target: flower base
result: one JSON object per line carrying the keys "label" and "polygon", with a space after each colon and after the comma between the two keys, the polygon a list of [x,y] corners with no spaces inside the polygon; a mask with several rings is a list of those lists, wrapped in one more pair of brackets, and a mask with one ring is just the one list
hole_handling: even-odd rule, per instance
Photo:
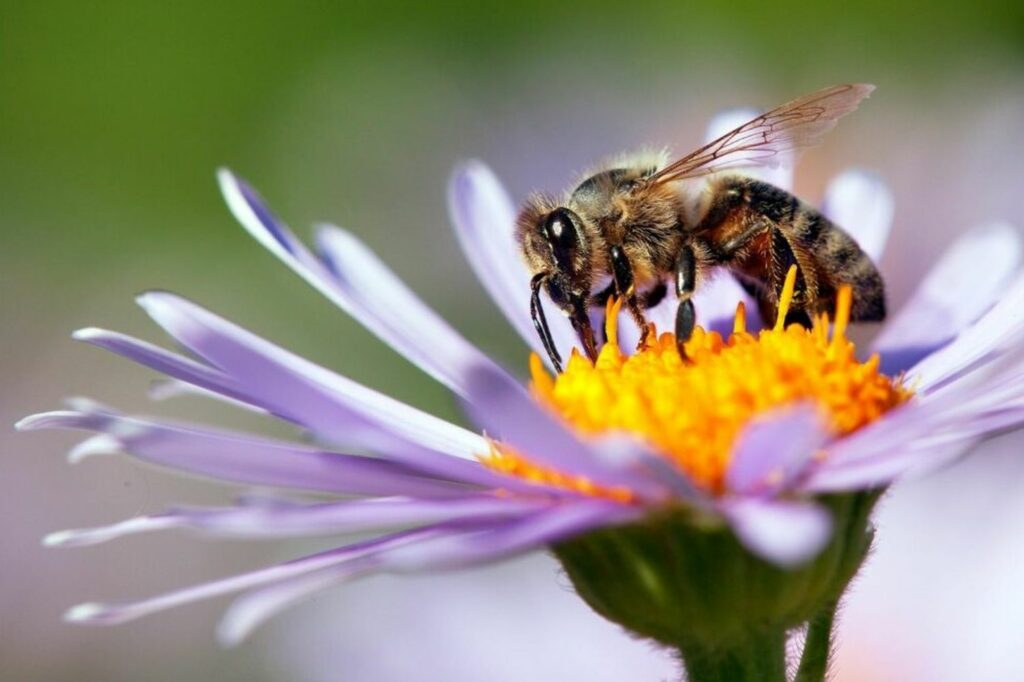
{"label": "flower base", "polygon": [[866,556],[873,536],[867,519],[878,497],[877,492],[835,496],[821,500],[834,515],[834,537],[814,560],[788,571],[751,555],[725,525],[712,524],[689,510],[670,510],[639,523],[596,531],[558,545],[554,550],[578,593],[596,612],[638,635],[681,651],[691,682],[714,680],[785,680],[785,633],[830,612]]}

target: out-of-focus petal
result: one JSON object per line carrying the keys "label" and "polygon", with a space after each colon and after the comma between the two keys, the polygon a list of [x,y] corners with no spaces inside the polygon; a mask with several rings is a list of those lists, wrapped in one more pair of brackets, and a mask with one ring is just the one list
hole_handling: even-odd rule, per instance
{"label": "out-of-focus petal", "polygon": [[478,523],[523,516],[553,505],[552,500],[499,497],[489,494],[466,492],[461,496],[448,499],[376,498],[309,504],[279,503],[220,508],[185,508],[154,516],[137,517],[106,526],[61,531],[48,535],[44,542],[48,546],[81,546],[98,544],[125,536],[175,528],[184,528],[219,537],[272,538],[304,537],[329,534],[355,533],[463,521]]}
{"label": "out-of-focus petal", "polygon": [[[240,483],[346,494],[368,494],[428,496],[451,495],[460,489],[450,482],[428,477],[420,471],[391,461],[333,452],[242,433],[193,425],[162,422],[94,410],[90,412],[66,411],[44,413],[25,418],[17,426],[23,430],[47,428],[79,429],[100,432],[109,438],[102,444],[146,461],[190,473]],[[476,463],[453,459],[450,474],[459,484],[478,479],[490,483],[502,480]]]}
{"label": "out-of-focus petal", "polygon": [[825,458],[814,466],[801,487],[804,491],[818,493],[888,484],[900,477],[925,473],[953,462],[986,435],[1024,424],[1024,371],[1021,364],[1024,353],[1004,353],[988,364],[967,373],[958,381],[933,393],[923,395],[880,420],[832,444]]}
{"label": "out-of-focus petal", "polygon": [[[221,190],[231,211],[247,231],[307,282],[404,356],[454,391],[462,393],[464,386],[461,376],[462,363],[471,360],[489,362],[485,356],[436,315],[367,250],[350,236],[346,238],[328,233],[320,245],[326,249],[330,267],[318,260],[270,210],[250,186],[223,168],[218,174]],[[378,308],[371,305],[380,298],[401,302],[402,309]],[[370,291],[358,291],[352,287],[353,280],[364,285],[368,276],[376,279]]]}
{"label": "out-of-focus petal", "polygon": [[[441,568],[460,568],[493,561],[499,558],[546,546],[594,527],[625,522],[638,513],[616,504],[591,500],[560,506],[519,519],[476,530],[438,534],[423,541],[385,549],[375,554],[358,572],[425,570]],[[219,639],[226,645],[237,644],[268,618],[314,592],[351,579],[357,573],[350,564],[290,579],[241,596],[227,611],[218,628]]]}
{"label": "out-of-focus petal", "polygon": [[992,296],[998,298],[994,305],[974,324],[959,334],[954,341],[928,356],[909,371],[909,379],[915,383],[919,393],[933,392],[979,366],[998,358],[1001,351],[1018,348],[1024,339],[1024,317],[1021,313],[1024,308],[1024,275],[1020,275],[1011,284],[998,292],[993,291]]}
{"label": "out-of-focus petal", "polygon": [[726,475],[726,484],[730,491],[740,494],[770,496],[787,488],[802,471],[811,458],[830,437],[817,407],[806,404],[764,415],[746,428],[737,441],[732,460]]}
{"label": "out-of-focus petal", "polygon": [[707,329],[726,335],[732,331],[737,304],[744,302],[748,329],[757,330],[763,323],[759,317],[757,306],[731,274],[722,270],[699,289],[694,299],[699,323]]}
{"label": "out-of-focus petal", "polygon": [[[470,160],[456,168],[449,183],[448,196],[449,210],[457,238],[468,262],[479,280],[511,324],[530,347],[547,362],[547,355],[530,319],[530,275],[521,260],[520,248],[514,236],[515,208],[509,196],[494,173],[482,161]],[[549,305],[547,318],[556,347],[565,358],[578,341],[568,321]]]}
{"label": "out-of-focus petal", "polygon": [[441,531],[430,527],[381,537],[298,559],[285,563],[175,591],[138,602],[117,604],[85,603],[72,608],[65,615],[65,621],[93,625],[113,625],[128,622],[144,616],[178,606],[279,582],[328,568],[345,566],[354,573],[364,566],[358,561],[390,548],[436,536]]}
{"label": "out-of-focus petal", "polygon": [[831,535],[832,521],[828,512],[817,504],[806,502],[795,502],[757,498],[733,498],[722,502],[721,509],[737,536],[750,551],[767,560],[782,566],[795,566],[810,560],[823,548]]}
{"label": "out-of-focus petal", "polygon": [[1001,297],[1005,295],[1008,284],[1017,275],[1021,256],[1021,240],[1016,231],[1007,224],[992,224],[972,231],[955,242],[932,268],[909,301],[884,327],[871,347],[882,355],[882,369],[891,376],[909,368],[947,343],[983,314]]}
{"label": "out-of-focus petal", "polygon": [[835,178],[828,185],[822,205],[823,214],[853,237],[864,252],[876,263],[881,259],[890,231],[894,214],[894,199],[892,193],[884,181],[876,173],[851,168]]}
{"label": "out-of-focus petal", "polygon": [[76,331],[72,336],[75,340],[82,341],[109,351],[152,369],[214,393],[251,405],[259,404],[254,397],[245,393],[237,382],[218,370],[145,341],[140,340],[121,333],[95,328],[85,328]]}
{"label": "out-of-focus petal", "polygon": [[886,455],[848,462],[837,466],[823,466],[817,470],[803,488],[815,494],[825,494],[885,487],[899,479],[933,470],[950,464],[975,446],[979,440],[973,438],[962,438],[944,445],[920,447],[903,446],[898,450],[891,450]]}

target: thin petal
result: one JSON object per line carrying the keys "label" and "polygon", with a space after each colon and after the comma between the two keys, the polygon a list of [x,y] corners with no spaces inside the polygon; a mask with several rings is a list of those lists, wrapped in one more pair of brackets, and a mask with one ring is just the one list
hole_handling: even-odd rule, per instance
{"label": "thin petal", "polygon": [[359,568],[358,560],[385,549],[435,536],[440,531],[431,528],[403,532],[331,550],[278,565],[198,585],[137,602],[117,604],[85,603],[70,609],[65,615],[65,621],[93,625],[113,625],[128,622],[147,615],[181,605],[270,584],[304,575],[327,568],[349,564],[354,571]]}
{"label": "thin petal", "polygon": [[[369,251],[361,247],[360,254],[349,257],[342,252],[329,251],[330,268],[315,257],[294,235],[284,223],[277,219],[254,190],[227,170],[217,172],[221,190],[231,211],[249,233],[317,290],[426,372],[456,392],[461,392],[463,386],[459,374],[457,350],[479,354],[470,344],[435,315],[376,259],[364,260]],[[380,278],[374,286],[389,290],[384,295],[401,301],[406,308],[401,310],[378,310],[366,304],[368,294],[372,299],[372,292],[355,293],[342,277],[354,277],[361,281],[371,270],[374,277]],[[345,269],[353,265],[363,269],[357,273],[349,272]],[[434,347],[441,350],[429,352]]]}
{"label": "thin petal", "polygon": [[246,394],[236,382],[218,370],[155,345],[120,333],[96,328],[84,328],[73,333],[72,338],[104,349],[160,372],[207,390],[252,405],[254,398]]}
{"label": "thin petal", "polygon": [[423,570],[471,566],[496,560],[509,555],[540,548],[595,527],[627,522],[639,514],[637,510],[601,501],[590,500],[562,506],[480,530],[442,534],[417,542],[379,552],[356,573],[351,565],[328,569],[292,579],[243,595],[227,611],[218,628],[218,637],[227,645],[236,645],[264,621],[312,593],[369,572]]}
{"label": "thin petal", "polygon": [[[16,426],[21,430],[48,428],[80,429],[104,433],[109,439],[101,443],[149,462],[195,474],[241,483],[349,494],[396,494],[426,496],[449,495],[460,489],[450,482],[429,478],[419,471],[391,461],[327,451],[226,430],[219,430],[188,424],[165,423],[107,412],[58,411],[26,417]],[[461,483],[474,479],[478,469],[485,481],[501,480],[477,464],[452,460],[462,466],[459,471],[452,471],[454,480]]]}
{"label": "thin petal", "polygon": [[472,376],[470,384],[472,398],[464,403],[465,410],[490,437],[513,448],[534,463],[548,467],[560,472],[585,477],[597,484],[612,486],[624,486],[643,496],[660,499],[668,495],[665,485],[645,467],[640,449],[623,447],[621,440],[583,442],[567,427],[527,394],[523,388],[486,368],[480,368]]}
{"label": "thin petal", "polygon": [[43,545],[47,547],[74,547],[94,545],[110,541],[128,535],[132,535],[182,527],[184,521],[179,517],[168,515],[138,516],[113,524],[105,526],[85,529],[72,529],[53,532],[44,537]]}
{"label": "thin petal", "polygon": [[909,404],[888,414],[884,418],[829,446],[826,457],[814,466],[800,488],[815,493],[847,489],[853,486],[867,486],[887,484],[904,475],[919,474],[948,464],[967,451],[980,439],[997,432],[1024,423],[1024,352],[1004,356],[966,375],[956,383],[931,394],[922,395]]}
{"label": "thin petal", "polygon": [[[448,194],[449,208],[456,235],[467,259],[481,283],[525,342],[547,362],[547,356],[530,320],[530,275],[520,259],[520,247],[514,238],[515,209],[510,198],[493,172],[480,161],[468,161],[457,167],[450,181]],[[569,350],[576,345],[576,337],[567,320],[560,314],[549,314],[547,318],[557,347],[567,358]]]}
{"label": "thin petal", "polygon": [[829,183],[822,206],[823,214],[853,237],[864,252],[876,263],[881,259],[890,231],[895,210],[893,195],[884,181],[876,174],[866,171],[854,169],[844,172]]}
{"label": "thin petal", "polygon": [[727,488],[737,493],[761,495],[771,495],[788,488],[814,455],[829,438],[829,434],[818,410],[812,405],[801,405],[763,416],[745,429],[735,446],[732,460],[726,476]]}
{"label": "thin petal", "polygon": [[[232,378],[217,369],[128,336],[96,329],[76,331],[75,338],[109,350],[146,366],[258,410],[264,410],[300,425],[341,445],[374,448],[411,455],[417,452],[417,463],[422,466],[432,465],[435,471],[448,470],[449,452],[468,459],[488,449],[485,440],[460,428],[414,409],[281,350],[208,313],[214,320],[224,324],[227,335],[237,331],[243,340],[254,340],[285,368],[278,367],[274,370],[282,379],[281,384],[265,381],[272,374],[249,377],[256,381],[252,387],[242,387]],[[287,372],[288,361],[329,380],[334,391]],[[195,330],[197,335],[216,335],[216,328]],[[420,451],[441,448],[442,459]],[[151,294],[146,297],[169,296],[171,300],[179,300],[169,295]],[[156,305],[163,311],[168,305]]]}
{"label": "thin petal", "polygon": [[626,523],[643,515],[644,510],[603,500],[584,499],[553,506],[525,517],[464,534],[448,534],[428,543],[399,547],[388,553],[386,570],[399,572],[443,568],[458,568],[470,566],[530,550],[539,549],[594,528]]}
{"label": "thin petal", "polygon": [[164,292],[153,292],[140,297],[139,302],[156,322],[178,341],[234,379],[250,394],[262,396],[276,406],[275,413],[287,409],[320,435],[341,443],[359,443],[369,447],[388,448],[397,444],[414,444],[433,451],[472,460],[489,450],[486,441],[480,436],[379,393],[293,354],[182,298]]}
{"label": "thin petal", "polygon": [[918,391],[922,393],[934,391],[974,368],[996,359],[1004,351],[1018,348],[1024,340],[1024,315],[1020,314],[1024,306],[1024,274],[998,293],[992,292],[992,296],[999,296],[998,301],[974,324],[959,334],[953,342],[933,353],[912,368],[908,378],[916,383]]}
{"label": "thin petal", "polygon": [[320,255],[333,277],[337,289],[349,303],[352,313],[365,325],[378,334],[409,360],[424,368],[436,368],[429,372],[458,394],[466,395],[465,376],[469,367],[492,361],[456,331],[421,300],[372,252],[352,234],[332,225],[322,225],[317,229],[316,240]]}
{"label": "thin petal", "polygon": [[149,398],[155,401],[161,401],[179,397],[188,397],[197,396],[215,400],[242,409],[259,414],[269,414],[266,410],[246,402],[241,401],[181,380],[173,379],[160,379],[151,383],[147,394]]}
{"label": "thin petal", "polygon": [[722,503],[722,510],[740,541],[755,554],[773,563],[787,567],[799,565],[811,559],[821,551],[831,535],[832,521],[828,512],[817,504],[757,498],[735,498]]}
{"label": "thin petal", "polygon": [[947,344],[963,330],[980,317],[1005,293],[1008,285],[1018,272],[1021,254],[1020,238],[1014,229],[1004,224],[994,224],[973,231],[956,241],[927,275],[909,301],[884,327],[871,346],[882,355],[883,370],[889,374],[896,374],[911,367],[924,357]]}
{"label": "thin petal", "polygon": [[890,452],[888,456],[852,461],[840,466],[822,466],[810,479],[803,489],[813,493],[824,494],[885,487],[897,480],[916,473],[924,473],[948,465],[976,446],[977,439],[966,438],[945,445],[933,447],[905,447]]}
{"label": "thin petal", "polygon": [[53,547],[95,545],[126,536],[163,530],[185,528],[218,537],[282,538],[363,532],[459,521],[486,522],[525,515],[553,505],[548,501],[465,493],[460,497],[441,500],[427,500],[404,498],[384,498],[308,504],[288,504],[282,503],[219,508],[187,508],[153,516],[137,517],[107,526],[61,531],[47,535],[43,544]]}
{"label": "thin petal", "polygon": [[355,578],[360,574],[350,566],[348,570],[323,571],[284,581],[280,583],[252,591],[237,598],[226,611],[217,626],[217,638],[222,646],[233,647],[241,643],[255,630],[270,618],[316,592],[335,586],[345,580]]}

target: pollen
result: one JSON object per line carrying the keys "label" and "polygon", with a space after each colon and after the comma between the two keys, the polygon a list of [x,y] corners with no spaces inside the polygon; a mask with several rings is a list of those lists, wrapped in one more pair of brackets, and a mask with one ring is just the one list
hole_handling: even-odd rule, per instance
{"label": "pollen", "polygon": [[[726,338],[697,326],[685,347],[686,361],[680,358],[673,333],[659,334],[652,324],[644,346],[632,354],[624,353],[616,341],[620,301],[609,301],[606,318],[607,341],[595,363],[574,351],[561,375],[550,376],[536,355],[531,356],[532,390],[537,399],[585,436],[626,431],[640,437],[707,491],[721,493],[735,442],[745,427],[761,414],[806,401],[817,405],[834,435],[846,435],[874,421],[913,395],[898,379],[880,374],[878,355],[859,362],[854,343],[845,336],[853,297],[848,286],[838,292],[834,325],[824,313],[816,318],[811,329],[783,323],[793,298],[796,269],[791,269],[781,294],[777,319],[772,327],[753,333],[747,330],[744,304],[737,305],[732,333]],[[628,490],[597,489],[589,481],[534,466],[520,455],[497,444],[485,463],[506,473],[591,494],[629,502],[632,497]]]}

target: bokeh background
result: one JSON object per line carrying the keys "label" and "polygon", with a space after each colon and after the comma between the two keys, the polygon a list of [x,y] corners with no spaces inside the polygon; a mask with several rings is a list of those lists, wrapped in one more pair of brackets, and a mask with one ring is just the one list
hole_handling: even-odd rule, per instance
{"label": "bokeh background", "polygon": [[[694,145],[714,110],[735,105],[770,106],[826,84],[864,79],[880,86],[875,96],[801,163],[797,192],[813,202],[831,174],[851,164],[876,169],[891,182],[897,201],[896,227],[882,264],[897,306],[948,242],[972,225],[1001,218],[1024,227],[1024,4],[1014,0],[967,3],[665,2],[433,2],[0,2],[0,424],[58,404],[63,395],[89,395],[122,408],[267,428],[211,404],[183,401],[154,406],[145,397],[149,373],[69,340],[71,330],[93,324],[161,340],[131,299],[148,288],[170,288],[348,375],[445,417],[459,418],[446,393],[303,285],[236,227],[217,195],[212,171],[226,164],[250,179],[294,226],[329,219],[356,232],[462,331],[513,367],[525,367],[525,352],[471,276],[448,227],[444,194],[450,168],[460,159],[479,156],[493,166],[517,197],[534,188],[560,189],[575,172],[602,156],[644,144]],[[212,633],[222,602],[190,606],[117,629],[84,629],[61,623],[62,610],[80,601],[136,598],[300,554],[307,543],[207,542],[177,535],[140,537],[83,550],[44,550],[38,540],[54,529],[102,524],[179,502],[224,502],[237,492],[108,457],[70,468],[61,457],[76,438],[62,433],[15,434],[4,426],[0,438],[0,680],[663,680],[675,676],[672,660],[599,620],[569,593],[553,562],[538,555],[487,570],[404,579],[376,578],[316,598],[265,627],[238,650],[219,650]],[[1024,680],[1024,451],[1024,439],[1010,435],[986,444],[981,456],[930,479],[899,486],[881,507],[878,549],[845,606],[836,680]]]}

